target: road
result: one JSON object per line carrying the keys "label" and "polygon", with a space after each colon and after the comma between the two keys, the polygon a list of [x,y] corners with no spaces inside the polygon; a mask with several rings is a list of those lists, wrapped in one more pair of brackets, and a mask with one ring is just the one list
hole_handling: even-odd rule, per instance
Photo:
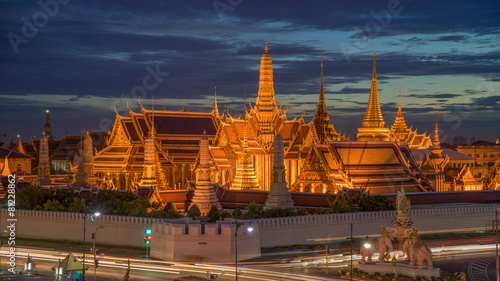
{"label": "road", "polygon": [[[201,277],[207,277],[207,271],[218,274],[224,271],[226,272],[218,279],[222,281],[235,279],[235,270],[234,265],[195,263],[168,262],[151,260],[131,259],[130,281],[137,280],[173,280],[178,277],[191,275]],[[274,268],[261,268],[258,263],[254,263],[250,266],[245,266],[245,263],[239,263],[239,268],[245,272],[239,276],[239,280],[243,281],[268,280],[308,280],[312,281],[327,280],[337,280],[333,277],[327,277],[304,273],[299,273],[287,272],[286,269]],[[51,268],[57,265],[59,259],[63,259],[68,253],[45,250],[28,249],[19,247],[16,250],[16,258],[19,265],[23,265],[29,254],[35,263],[35,267],[40,275],[53,275]],[[127,259],[114,257],[104,257],[100,259],[96,280],[122,280],[127,268]],[[89,268],[86,274],[87,281],[94,280],[94,264],[88,259],[86,264]],[[6,260],[7,251],[3,249],[0,253],[2,260]],[[74,253],[79,258],[81,258],[81,254]],[[5,261],[1,268],[5,270]]]}
{"label": "road", "polygon": [[[466,244],[468,245],[444,246],[439,246],[431,247],[433,254],[433,266],[444,271],[455,273],[465,272],[468,281],[496,281],[495,244]],[[287,260],[287,262],[280,265],[268,265],[275,267],[280,267],[285,270],[308,273],[319,274],[325,274],[328,269],[328,274],[339,276],[339,270],[350,271],[350,256],[338,255],[328,255],[328,267],[325,266],[325,256],[323,255],[312,257],[305,257]],[[362,257],[356,254],[353,256],[354,264]],[[402,255],[401,251],[395,251],[396,255]],[[375,253],[374,260],[378,260],[378,254]]]}
{"label": "road", "polygon": [[[325,269],[325,256],[304,257],[293,259],[289,259],[285,262],[274,261],[260,262],[239,262],[239,269],[245,271],[238,279],[242,281],[251,280],[336,280],[340,269],[348,270],[350,266],[350,256],[338,255],[328,255],[328,267]],[[466,272],[468,281],[495,281],[495,244],[469,244],[465,245],[432,247],[434,266],[449,272]],[[155,260],[130,259],[131,263],[130,281],[137,280],[173,280],[178,277],[187,276],[207,277],[207,272],[218,274],[224,272],[218,280],[235,280],[235,271],[234,264],[191,263],[177,262],[167,262]],[[17,247],[17,259],[19,264],[23,265],[29,253],[35,263],[36,268],[41,275],[53,275],[51,268],[56,265],[58,260],[64,258],[68,253],[55,250],[45,250]],[[100,259],[96,280],[121,280],[127,269],[127,258],[106,256]],[[86,265],[90,268],[87,272],[87,280],[94,280],[94,264],[89,258]],[[7,253],[4,249],[0,254],[4,262]],[[353,255],[355,262],[360,259],[360,255]],[[74,254],[81,259],[81,253]],[[5,271],[5,261],[2,266]],[[396,252],[397,256],[402,253]]]}

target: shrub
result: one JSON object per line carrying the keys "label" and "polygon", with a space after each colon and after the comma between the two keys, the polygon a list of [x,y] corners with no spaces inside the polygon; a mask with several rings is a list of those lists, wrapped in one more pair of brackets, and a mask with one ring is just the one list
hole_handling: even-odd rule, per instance
{"label": "shrub", "polygon": [[209,218],[208,222],[215,222],[220,218],[221,214],[221,213],[216,206],[212,206],[210,210],[207,215]]}
{"label": "shrub", "polygon": [[193,219],[197,219],[201,214],[201,213],[197,204],[193,204],[189,209],[186,216],[189,217],[191,217]]}

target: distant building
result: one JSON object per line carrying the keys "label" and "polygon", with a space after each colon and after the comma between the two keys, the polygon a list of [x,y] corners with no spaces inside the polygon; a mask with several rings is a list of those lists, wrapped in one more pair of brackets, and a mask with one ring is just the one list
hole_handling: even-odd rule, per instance
{"label": "distant building", "polygon": [[2,176],[6,176],[11,173],[15,173],[32,174],[32,162],[35,158],[31,156],[14,150],[13,150],[2,147],[0,147],[0,171],[2,171]]}
{"label": "distant building", "polygon": [[457,147],[459,146],[466,145],[470,145],[476,141],[475,137],[469,137],[471,138],[464,136],[455,136],[453,139],[453,146]]}

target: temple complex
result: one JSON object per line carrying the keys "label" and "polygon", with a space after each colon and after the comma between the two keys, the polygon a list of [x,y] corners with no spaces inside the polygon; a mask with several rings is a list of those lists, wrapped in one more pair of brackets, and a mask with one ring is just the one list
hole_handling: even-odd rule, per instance
{"label": "temple complex", "polygon": [[[390,192],[403,185],[407,191],[426,191],[432,189],[420,172],[409,151],[390,142],[393,134],[385,126],[380,107],[376,77],[375,56],[369,102],[363,124],[358,133],[358,142],[348,142],[347,138],[336,131],[330,119],[327,109],[324,90],[322,52],[318,105],[314,118],[309,124],[304,121],[303,116],[288,120],[283,105],[277,106],[274,88],[272,60],[266,44],[260,66],[259,89],[255,105],[245,102],[244,116],[236,117],[226,111],[219,113],[215,92],[213,110],[207,113],[182,111],[146,110],[140,101],[141,111],[136,113],[129,107],[129,116],[121,116],[117,111],[115,122],[108,134],[104,147],[96,152],[93,160],[94,170],[102,188],[107,188],[127,190],[150,181],[150,174],[155,174],[157,190],[185,189],[196,185],[199,151],[197,144],[202,135],[212,143],[209,148],[210,164],[210,182],[234,190],[270,190],[273,183],[274,144],[275,136],[281,135],[284,153],[283,162],[285,172],[281,183],[286,183],[288,189],[305,192],[336,192],[340,189],[365,187],[373,193]],[[409,134],[401,112],[394,130],[399,134]],[[154,148],[155,164],[146,164],[146,152]],[[384,175],[379,180],[369,176],[379,173]],[[149,136],[150,132],[154,132],[154,141]],[[357,164],[350,160],[359,157]],[[411,139],[400,137],[400,142]]]}
{"label": "temple complex", "polygon": [[[423,151],[431,145],[429,136],[419,134],[407,126],[402,111],[400,94],[398,113],[391,129],[385,127],[378,95],[375,56],[373,62],[372,82],[365,116],[357,135],[357,141],[351,141],[334,129],[326,103],[323,76],[323,54],[321,50],[319,95],[315,115],[311,122],[305,123],[303,116],[296,115],[292,120],[287,118],[287,109],[277,105],[274,87],[272,60],[266,43],[260,63],[259,88],[255,103],[244,101],[244,116],[237,116],[225,110],[219,113],[216,91],[212,110],[208,112],[173,111],[164,109],[146,109],[139,98],[140,111],[132,110],[127,101],[128,115],[122,115],[115,109],[115,122],[108,132],[101,136],[102,145],[94,145],[92,133],[87,132],[82,142],[82,136],[67,136],[59,141],[52,141],[46,136],[39,141],[19,142],[19,150],[39,157],[39,180],[45,184],[50,183],[50,162],[55,173],[76,173],[75,189],[90,185],[103,189],[129,190],[165,201],[166,191],[195,189],[194,197],[190,202],[198,205],[203,212],[207,212],[211,206],[217,206],[215,198],[224,196],[218,189],[250,192],[257,191],[269,191],[269,207],[285,202],[288,207],[293,208],[293,202],[286,192],[334,193],[344,189],[363,189],[373,194],[395,192],[402,187],[407,192],[419,192],[433,191],[439,187],[430,172],[422,173],[418,163],[424,156],[418,159],[413,158],[413,150]],[[429,152],[432,156],[422,168],[439,158],[439,146],[437,142]],[[47,111],[44,134],[52,134]]]}

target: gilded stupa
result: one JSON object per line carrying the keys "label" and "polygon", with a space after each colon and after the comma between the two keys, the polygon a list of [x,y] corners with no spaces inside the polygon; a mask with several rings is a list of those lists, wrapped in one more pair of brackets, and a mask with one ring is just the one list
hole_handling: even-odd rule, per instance
{"label": "gilded stupa", "polygon": [[279,120],[284,114],[280,111],[282,110],[276,106],[276,102],[274,89],[273,72],[272,60],[270,55],[268,52],[267,42],[266,41],[265,51],[261,58],[260,70],[259,87],[258,94],[255,106],[252,109],[250,114],[255,121],[258,134],[258,139],[262,147],[267,151],[271,149],[278,126]]}
{"label": "gilded stupa", "polygon": [[245,99],[245,115],[244,132],[243,147],[243,151],[238,154],[238,159],[237,164],[236,171],[231,188],[235,190],[258,190],[260,187],[258,179],[255,172],[254,165],[253,167],[251,156],[248,145],[247,124],[247,116],[248,114],[246,108],[246,97]]}
{"label": "gilded stupa", "polygon": [[376,69],[376,62],[374,53],[373,64],[372,81],[368,104],[365,116],[362,123],[362,128],[358,128],[357,141],[390,141],[390,134],[389,129],[385,127],[385,123],[382,114],[380,106],[377,84]]}
{"label": "gilded stupa", "polygon": [[206,216],[209,212],[213,205],[219,210],[223,210],[215,193],[214,187],[210,180],[210,169],[209,140],[205,132],[201,139],[200,142],[199,165],[196,171],[197,172],[196,187],[192,201],[191,206],[195,204],[199,207],[202,216]]}

